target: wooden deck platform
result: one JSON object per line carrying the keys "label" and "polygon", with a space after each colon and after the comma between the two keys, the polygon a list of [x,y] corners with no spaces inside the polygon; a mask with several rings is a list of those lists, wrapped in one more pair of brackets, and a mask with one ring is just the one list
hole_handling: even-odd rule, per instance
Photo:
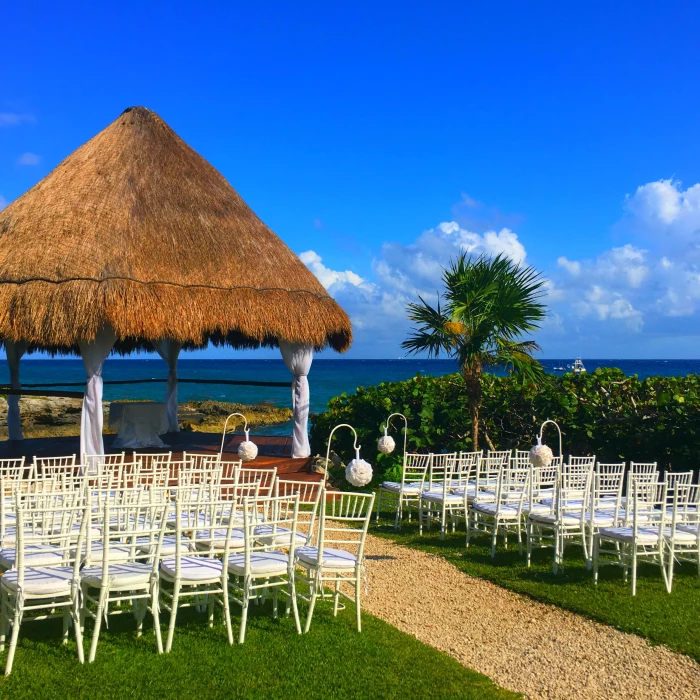
{"label": "wooden deck platform", "polygon": [[[291,459],[292,437],[272,436],[255,436],[254,441],[259,449],[258,458],[246,464],[251,467],[276,467],[280,478],[309,481],[321,481],[321,475],[309,471],[310,458]],[[79,436],[27,439],[20,441],[0,441],[0,459],[24,456],[27,462],[31,462],[34,456],[43,457],[79,454]],[[164,449],[150,448],[139,451],[151,453],[171,451],[173,461],[182,460],[182,452],[218,453],[221,443],[221,433],[184,432],[170,433],[160,437],[169,446]],[[237,446],[244,439],[244,435],[227,435],[224,451],[224,459],[237,460]],[[121,452],[123,450],[111,448],[115,435],[104,435],[105,453]],[[127,458],[132,454],[132,450],[126,450]]]}

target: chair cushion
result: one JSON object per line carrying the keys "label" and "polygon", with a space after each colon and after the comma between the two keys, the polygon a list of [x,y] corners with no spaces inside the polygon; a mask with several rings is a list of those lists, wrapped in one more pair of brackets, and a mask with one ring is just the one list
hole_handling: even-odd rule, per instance
{"label": "chair cushion", "polygon": [[506,506],[500,503],[500,507],[495,503],[476,503],[472,505],[472,510],[487,515],[494,517],[498,515],[499,518],[506,519],[518,519],[518,508],[513,506]]}
{"label": "chair cushion", "polygon": [[[329,548],[324,548],[322,566],[323,569],[339,570],[348,569],[352,569],[356,566],[357,560],[356,556],[351,553],[344,550]],[[311,546],[304,546],[295,550],[296,556],[299,561],[315,566],[318,566],[318,548]]]}
{"label": "chair cushion", "polygon": [[[2,547],[8,547],[12,546],[16,544],[16,539],[17,533],[15,527],[10,527],[5,530],[5,535],[3,538],[1,543]],[[41,530],[37,529],[25,528],[25,535],[30,536],[40,535],[42,534]]]}
{"label": "chair cushion", "polygon": [[462,504],[464,499],[463,495],[461,496],[454,494],[448,493],[443,496],[443,492],[441,488],[439,491],[424,491],[420,496],[421,500],[426,500],[432,502],[442,502],[443,500],[447,503],[454,504]]}
{"label": "chair cushion", "polygon": [[[273,534],[273,527],[270,525],[263,525],[254,528],[254,534],[259,541],[263,543],[272,544],[276,546],[288,546],[291,541],[291,529],[280,527],[276,527]],[[307,536],[303,533],[297,532],[294,537],[296,545],[304,545],[307,541]]]}
{"label": "chair cushion", "polygon": [[[288,573],[289,561],[289,554],[277,551],[260,552],[251,553],[250,558],[251,573],[255,575],[259,575],[280,576]],[[230,572],[237,575],[245,575],[245,554],[235,554],[229,558],[229,562],[228,567]]]}
{"label": "chair cushion", "polygon": [[[622,527],[601,528],[599,534],[605,539],[630,542],[634,541],[634,536],[633,527],[621,526]],[[641,543],[654,544],[658,542],[659,538],[659,527],[655,526],[638,527],[637,540]]]}
{"label": "chair cushion", "polygon": [[[552,525],[558,521],[557,513],[540,513],[534,512],[529,514],[529,519],[535,522],[539,522]],[[561,519],[562,524],[566,526],[575,526],[580,523],[581,519],[579,515],[575,515],[564,513]]]}
{"label": "chair cushion", "polygon": [[[176,536],[172,535],[165,535],[163,539],[160,552],[161,556],[172,556],[176,554]],[[136,542],[136,547],[139,552],[149,554],[154,553],[157,545],[157,537],[154,537],[154,541],[151,541],[149,537],[139,537]],[[192,548],[192,540],[186,537],[181,537],[181,551],[190,552]]]}
{"label": "chair cushion", "polygon": [[[108,546],[108,560],[111,562],[125,562],[129,560],[131,556],[131,550],[129,546],[125,545],[113,545]],[[90,560],[93,565],[102,561],[104,550],[104,543],[101,541],[94,541],[90,543]],[[70,549],[70,555],[74,557],[77,551],[77,546]],[[82,555],[84,559],[86,555],[86,546],[82,545]]]}
{"label": "chair cushion", "polygon": [[[46,568],[27,568],[24,572],[24,580],[21,593],[26,597],[39,598],[57,596],[65,596],[70,594],[73,577],[73,567],[48,567]],[[0,585],[13,591],[17,591],[18,585],[18,569],[11,569],[3,574],[0,580]]]}
{"label": "chair cushion", "polygon": [[[189,556],[181,557],[181,580],[183,583],[192,582],[196,583],[206,581],[212,581],[220,578],[223,570],[222,562],[216,559],[201,557]],[[176,573],[176,562],[175,558],[169,558],[162,561],[160,569],[161,575],[170,580],[174,580]]]}
{"label": "chair cushion", "polygon": [[[141,562],[128,562],[122,563],[108,564],[108,584],[113,587],[125,588],[132,587],[148,587],[153,565]],[[102,566],[92,566],[84,568],[81,572],[81,580],[90,586],[98,588],[102,586]]]}
{"label": "chair cushion", "polygon": [[[195,541],[196,546],[201,549],[208,549],[211,547],[218,549],[224,549],[227,532],[226,528],[212,530],[202,530],[196,532]],[[232,528],[230,538],[230,548],[237,549],[242,549],[245,545],[245,532],[240,529]]]}
{"label": "chair cushion", "polygon": [[[60,548],[54,545],[46,544],[31,544],[24,547],[24,558],[25,566],[38,567],[43,567],[58,566],[64,561],[64,551]],[[0,567],[6,569],[10,569],[14,567],[16,563],[16,548],[11,547],[0,550]]]}
{"label": "chair cushion", "polygon": [[[384,481],[381,485],[382,489],[397,494],[401,492],[402,487],[400,482]],[[403,493],[419,495],[421,491],[421,485],[418,483],[405,483],[403,486]]]}
{"label": "chair cushion", "polygon": [[468,497],[473,497],[476,492],[476,487],[473,485],[468,485],[467,487],[461,486],[463,487],[458,487],[454,489],[453,494],[463,500],[466,491]]}

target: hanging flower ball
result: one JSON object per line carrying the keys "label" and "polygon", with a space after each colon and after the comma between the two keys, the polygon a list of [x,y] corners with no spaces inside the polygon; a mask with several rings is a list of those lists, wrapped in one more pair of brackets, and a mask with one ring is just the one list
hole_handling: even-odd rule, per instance
{"label": "hanging flower ball", "polygon": [[258,446],[249,439],[249,430],[245,430],[245,440],[241,442],[238,448],[238,454],[242,461],[246,462],[254,460],[258,454]]}
{"label": "hanging flower ball", "polygon": [[347,481],[354,486],[359,487],[365,486],[371,482],[373,474],[371,465],[359,457],[359,448],[356,448],[356,457],[346,466],[345,476]]}
{"label": "hanging flower ball", "polygon": [[378,452],[385,454],[389,454],[393,452],[395,448],[395,442],[393,438],[386,434],[379,438],[378,445]]}
{"label": "hanging flower ball", "polygon": [[538,467],[545,467],[551,465],[553,458],[552,450],[546,445],[541,444],[539,437],[538,440],[538,444],[531,448],[529,457],[532,465]]}

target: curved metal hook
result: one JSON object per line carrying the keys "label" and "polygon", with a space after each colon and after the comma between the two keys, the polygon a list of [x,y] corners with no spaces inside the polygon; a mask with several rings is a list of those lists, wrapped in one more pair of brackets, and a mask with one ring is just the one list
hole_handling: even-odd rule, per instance
{"label": "curved metal hook", "polygon": [[325,468],[324,485],[328,479],[328,468],[331,442],[334,432],[339,428],[346,427],[353,431],[354,437],[354,444],[353,446],[355,450],[356,456],[359,460],[359,451],[361,447],[357,445],[357,441],[358,437],[355,429],[350,424],[337,424],[332,430],[329,436],[327,447],[327,452],[325,464]]}
{"label": "curved metal hook", "polygon": [[541,424],[540,431],[537,437],[538,444],[542,444],[541,443],[544,427],[548,424],[553,424],[557,428],[559,435],[559,446],[560,456],[563,464],[562,436],[561,430],[557,422],[551,419],[547,419]]}
{"label": "curved metal hook", "polygon": [[405,415],[401,413],[396,412],[391,414],[387,419],[385,429],[385,435],[387,434],[390,426],[391,419],[394,417],[399,417],[403,418],[405,424],[404,433],[403,467],[406,463],[407,443],[408,422]]}
{"label": "curved metal hook", "polygon": [[223,455],[224,445],[227,426],[230,418],[234,416],[241,416],[244,420],[244,432],[246,437],[246,441],[249,440],[249,435],[248,424],[247,419],[245,415],[241,413],[236,412],[229,415],[226,420],[223,431],[221,445],[220,454]]}

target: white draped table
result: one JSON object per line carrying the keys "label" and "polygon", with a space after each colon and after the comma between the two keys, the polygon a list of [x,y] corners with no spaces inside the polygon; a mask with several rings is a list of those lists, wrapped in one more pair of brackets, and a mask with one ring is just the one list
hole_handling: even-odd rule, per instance
{"label": "white draped table", "polygon": [[112,447],[136,449],[150,447],[167,447],[158,436],[168,432],[168,417],[165,403],[146,401],[140,402],[114,402],[110,404],[109,427],[117,432],[117,437],[113,443]]}

